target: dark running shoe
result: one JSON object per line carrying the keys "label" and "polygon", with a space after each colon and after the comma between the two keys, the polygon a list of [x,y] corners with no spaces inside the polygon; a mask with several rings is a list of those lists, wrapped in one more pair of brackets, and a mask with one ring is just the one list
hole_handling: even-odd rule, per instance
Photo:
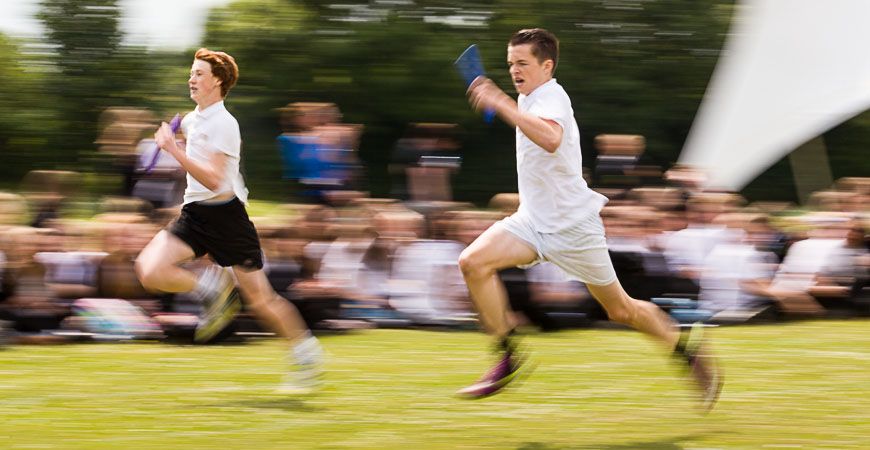
{"label": "dark running shoe", "polygon": [[194,335],[194,342],[199,343],[206,343],[222,331],[233,319],[241,309],[241,299],[232,279],[225,269],[220,268],[218,272],[209,275],[214,277],[215,288],[212,295],[205,300],[204,311],[197,324]]}
{"label": "dark running shoe", "polygon": [[514,351],[505,351],[496,365],[491,368],[475,383],[456,392],[457,396],[469,399],[478,399],[487,397],[495,394],[499,392],[507,385],[528,369],[528,365],[524,357],[518,357]]}
{"label": "dark running shoe", "polygon": [[700,409],[705,413],[709,412],[715,406],[724,383],[724,377],[717,361],[710,351],[709,346],[703,336],[703,325],[696,324],[684,331],[676,350],[687,364],[690,373],[695,383],[699,393]]}

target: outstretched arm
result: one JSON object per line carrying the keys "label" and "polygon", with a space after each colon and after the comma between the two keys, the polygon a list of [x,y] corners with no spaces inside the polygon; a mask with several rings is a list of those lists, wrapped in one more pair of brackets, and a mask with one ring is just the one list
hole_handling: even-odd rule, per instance
{"label": "outstretched arm", "polygon": [[512,126],[519,127],[522,132],[536,144],[548,152],[553,153],[557,150],[562,141],[563,131],[562,127],[554,121],[546,119],[520,111],[516,102],[489,79],[485,77],[478,77],[470,86],[467,92],[471,106],[478,111],[486,109],[493,109],[502,120]]}

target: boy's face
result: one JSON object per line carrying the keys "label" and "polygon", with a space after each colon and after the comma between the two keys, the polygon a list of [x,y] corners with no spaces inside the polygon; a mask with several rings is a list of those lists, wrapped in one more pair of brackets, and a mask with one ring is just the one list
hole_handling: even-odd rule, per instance
{"label": "boy's face", "polygon": [[221,96],[220,86],[221,81],[213,75],[211,65],[206,61],[195,59],[191,67],[189,82],[190,98],[198,104],[202,103],[209,99],[214,100],[215,95],[219,100]]}
{"label": "boy's face", "polygon": [[509,72],[517,92],[521,94],[528,95],[538,87],[551,79],[552,75],[553,61],[549,59],[539,62],[537,58],[532,53],[532,44],[522,44],[514,46],[508,46],[507,55],[507,61],[509,68]]}

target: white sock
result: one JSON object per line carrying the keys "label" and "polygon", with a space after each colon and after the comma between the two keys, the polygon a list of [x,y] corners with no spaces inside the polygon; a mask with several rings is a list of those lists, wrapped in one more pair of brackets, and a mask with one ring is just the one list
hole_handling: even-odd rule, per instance
{"label": "white sock", "polygon": [[196,285],[191,294],[199,301],[203,301],[212,296],[217,289],[221,274],[222,268],[212,267],[207,267],[201,272],[196,281]]}
{"label": "white sock", "polygon": [[306,331],[305,333],[293,347],[292,354],[294,359],[297,364],[311,364],[319,362],[322,353],[322,349],[318,341],[310,332]]}

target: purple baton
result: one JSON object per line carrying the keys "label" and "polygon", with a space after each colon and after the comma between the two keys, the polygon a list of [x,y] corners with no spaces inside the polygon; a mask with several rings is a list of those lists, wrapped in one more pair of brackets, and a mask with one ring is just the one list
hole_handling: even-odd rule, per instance
{"label": "purple baton", "polygon": [[[153,155],[149,164],[145,169],[145,173],[150,173],[155,166],[159,158],[160,152],[161,150],[158,145],[155,144]],[[169,125],[173,133],[177,132],[180,126],[182,118],[180,114],[176,114],[170,122]]]}

